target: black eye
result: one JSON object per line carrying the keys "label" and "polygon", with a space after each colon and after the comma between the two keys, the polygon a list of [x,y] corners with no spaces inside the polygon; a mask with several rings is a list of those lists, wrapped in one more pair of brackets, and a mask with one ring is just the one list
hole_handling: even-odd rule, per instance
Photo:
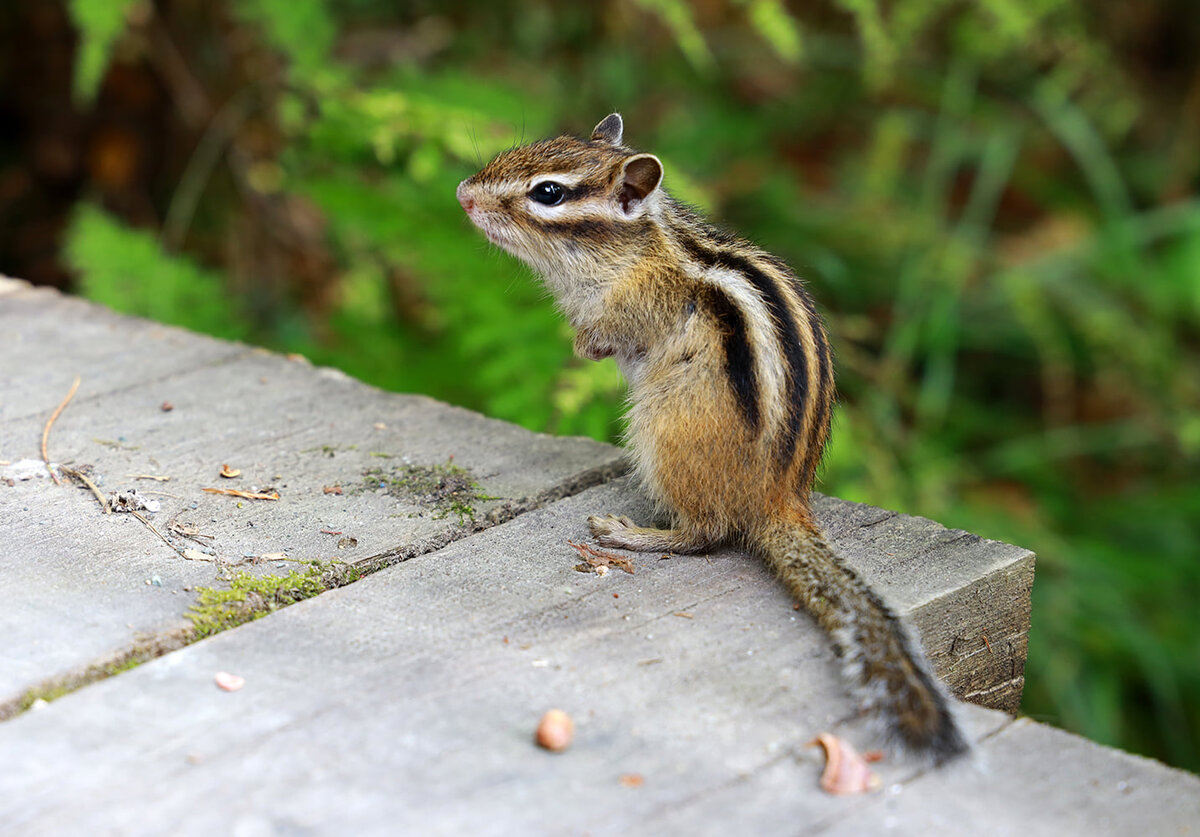
{"label": "black eye", "polygon": [[565,192],[561,185],[552,181],[544,181],[535,185],[530,191],[528,195],[530,199],[542,204],[549,206],[553,206],[558,204],[563,200]]}

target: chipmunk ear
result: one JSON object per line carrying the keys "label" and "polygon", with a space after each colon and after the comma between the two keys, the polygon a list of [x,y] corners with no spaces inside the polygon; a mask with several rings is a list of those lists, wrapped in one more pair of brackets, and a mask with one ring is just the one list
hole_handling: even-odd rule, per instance
{"label": "chipmunk ear", "polygon": [[623,120],[619,113],[612,113],[597,124],[592,133],[591,139],[604,141],[617,146],[621,143],[623,131]]}
{"label": "chipmunk ear", "polygon": [[658,158],[651,154],[638,154],[627,159],[622,167],[621,184],[618,197],[624,212],[628,214],[641,202],[649,196],[660,184],[663,174],[662,165]]}

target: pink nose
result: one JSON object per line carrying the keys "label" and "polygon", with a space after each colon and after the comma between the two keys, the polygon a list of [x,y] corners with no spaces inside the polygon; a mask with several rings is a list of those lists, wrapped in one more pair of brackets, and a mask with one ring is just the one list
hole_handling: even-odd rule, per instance
{"label": "pink nose", "polygon": [[463,208],[468,214],[472,212],[475,206],[475,201],[470,195],[465,187],[465,183],[460,183],[456,191],[457,198]]}

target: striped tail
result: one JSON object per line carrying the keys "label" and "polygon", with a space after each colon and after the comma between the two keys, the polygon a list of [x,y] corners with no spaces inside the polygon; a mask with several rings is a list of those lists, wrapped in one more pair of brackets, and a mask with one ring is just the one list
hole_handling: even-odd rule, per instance
{"label": "striped tail", "polygon": [[797,524],[777,524],[758,538],[756,545],[771,569],[782,579],[791,594],[831,637],[849,685],[866,710],[882,721],[892,742],[911,753],[932,759],[938,765],[970,750],[951,710],[950,702],[919,647],[894,612],[839,558],[820,533]]}

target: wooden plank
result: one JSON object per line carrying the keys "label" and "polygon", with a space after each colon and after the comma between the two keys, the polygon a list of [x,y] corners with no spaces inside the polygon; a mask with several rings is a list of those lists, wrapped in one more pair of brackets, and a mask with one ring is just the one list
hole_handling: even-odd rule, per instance
{"label": "wooden plank", "polygon": [[[730,810],[747,833],[795,833],[845,806],[815,789],[821,759],[807,744],[821,730],[841,729],[863,746],[875,745],[870,732],[843,722],[855,716],[827,642],[756,560],[734,551],[691,557],[634,556],[636,573],[581,574],[568,541],[585,537],[585,515],[602,511],[644,516],[648,509],[622,480],[552,505],[139,668],[0,727],[0,801],[0,818],[29,830],[222,832],[238,828],[380,831],[628,834],[673,828],[713,795],[723,795],[728,807],[705,821],[729,823]],[[539,751],[530,740],[539,715],[554,705],[577,719],[577,742],[561,756]],[[782,775],[793,791],[765,810],[741,805]],[[973,738],[985,736],[1005,724],[1004,716],[980,711],[967,717]],[[211,680],[222,668],[247,677],[247,686],[233,696],[218,692]],[[834,530],[862,507],[830,502],[823,507]],[[904,589],[932,602],[944,586],[907,581]],[[889,783],[913,775],[912,766],[892,761],[883,768]],[[906,543],[925,543],[916,530],[941,528],[913,519]],[[153,783],[154,806],[135,803]]]}
{"label": "wooden plank", "polygon": [[[238,570],[283,575],[310,560],[337,560],[375,567],[440,547],[452,539],[603,480],[622,470],[619,450],[589,440],[546,437],[425,398],[384,393],[330,370],[122,316],[52,292],[31,291],[0,296],[0,353],[5,371],[0,387],[0,461],[33,463],[33,478],[0,483],[0,540],[7,550],[0,564],[0,633],[6,638],[0,670],[0,717],[13,711],[25,690],[116,662],[132,648],[174,644],[198,585],[223,587],[214,558],[233,563],[268,554],[281,557]],[[156,534],[129,514],[104,515],[94,496],[70,484],[54,486],[39,463],[43,425],[75,374],[85,381],[51,431],[49,451],[53,460],[86,468],[103,492],[136,488],[162,505],[148,520],[180,549],[194,549],[200,560],[186,561]],[[480,499],[464,498],[457,512],[437,502],[367,482],[365,471],[444,466],[452,460],[478,482]],[[205,493],[204,488],[252,490],[268,486],[279,492],[279,501],[244,500]],[[193,540],[172,533],[173,522],[200,534]],[[242,472],[235,480],[218,476],[226,462]],[[169,483],[135,478],[145,474],[170,477]],[[20,469],[0,464],[0,478]]]}
{"label": "wooden plank", "polygon": [[868,582],[886,591],[895,606],[908,610],[936,672],[961,699],[1014,714],[1018,709],[1024,682],[1035,558],[1028,550],[985,539],[923,519],[818,496],[816,503],[821,520],[843,554],[858,568]]}

